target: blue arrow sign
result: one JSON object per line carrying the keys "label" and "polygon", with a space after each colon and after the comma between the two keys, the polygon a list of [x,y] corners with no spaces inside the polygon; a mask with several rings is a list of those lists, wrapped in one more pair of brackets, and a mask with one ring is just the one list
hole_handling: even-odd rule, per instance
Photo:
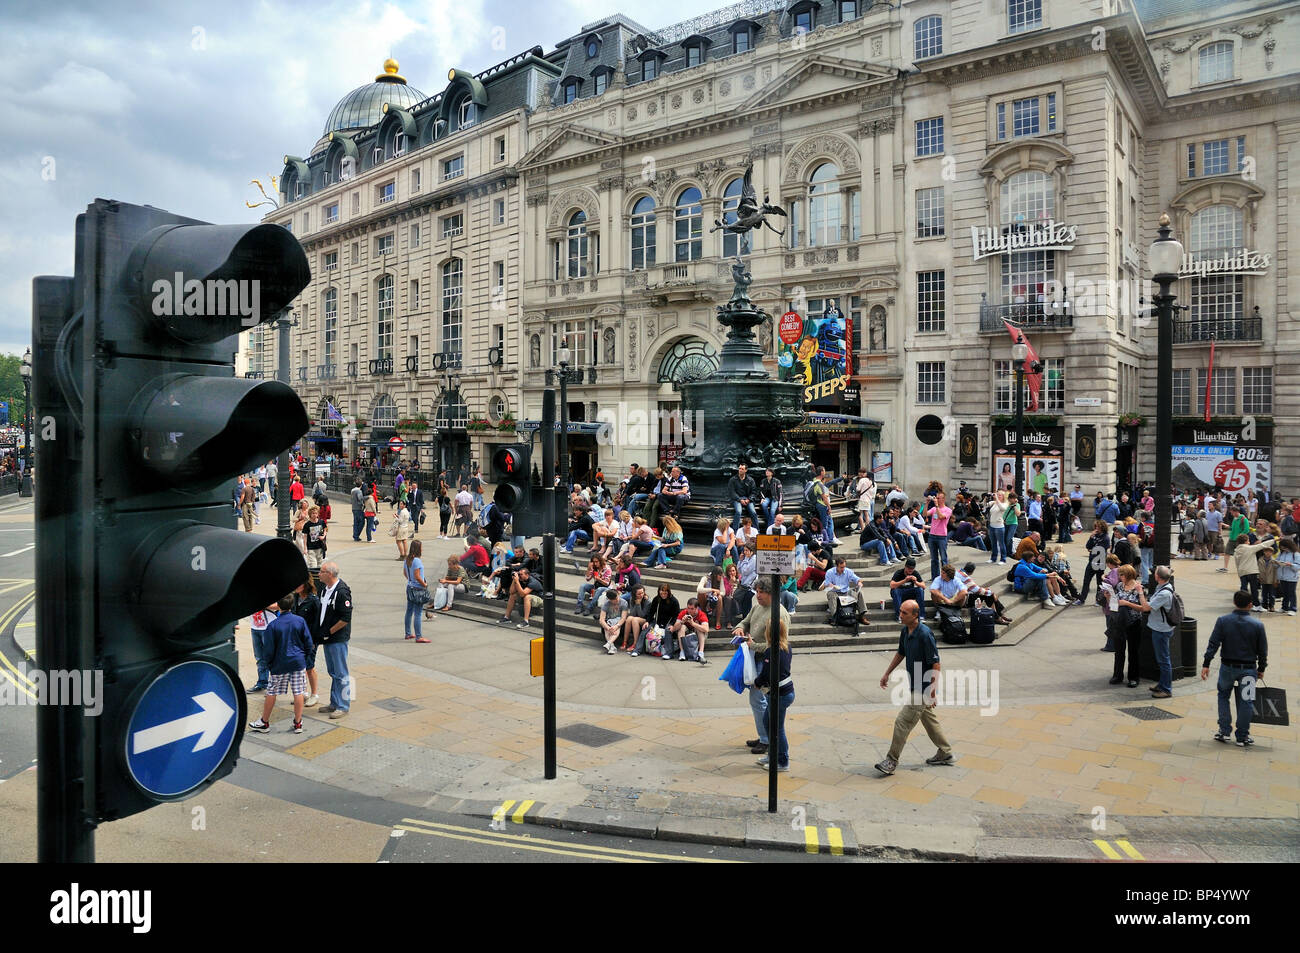
{"label": "blue arrow sign", "polygon": [[225,668],[208,660],[191,659],[169,668],[152,681],[141,696],[129,720],[125,740],[127,767],[133,778],[146,791],[158,797],[177,797],[198,787],[223,763],[237,736],[239,701],[236,686]]}

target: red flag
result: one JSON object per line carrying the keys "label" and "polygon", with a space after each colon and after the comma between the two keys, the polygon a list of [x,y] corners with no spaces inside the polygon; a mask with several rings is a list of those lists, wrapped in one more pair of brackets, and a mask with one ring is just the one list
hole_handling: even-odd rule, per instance
{"label": "red flag", "polygon": [[[1032,365],[1039,360],[1033,348],[1029,343],[1028,338],[1023,338],[1028,350],[1025,365],[1025,379],[1029,392],[1029,411],[1033,412],[1039,410],[1039,396],[1042,383],[1042,373],[1032,373]],[[1023,330],[1016,327],[1004,319],[1004,324],[1014,342],[1019,342],[1023,336]]]}
{"label": "red flag", "polygon": [[1207,372],[1207,378],[1204,407],[1205,405],[1204,421],[1209,424],[1211,417],[1211,396],[1215,342],[1212,336],[1209,357],[1209,364]]}

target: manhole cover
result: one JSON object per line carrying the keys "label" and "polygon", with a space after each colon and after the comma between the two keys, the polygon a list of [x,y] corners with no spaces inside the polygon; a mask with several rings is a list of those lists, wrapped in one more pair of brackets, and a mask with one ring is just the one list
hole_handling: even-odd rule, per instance
{"label": "manhole cover", "polygon": [[394,713],[402,713],[416,710],[420,707],[394,697],[372,702],[374,706],[387,710]]}
{"label": "manhole cover", "polygon": [[1122,708],[1117,710],[1130,715],[1140,720],[1164,720],[1181,718],[1181,716],[1153,706],[1143,706],[1132,708]]}
{"label": "manhole cover", "polygon": [[628,738],[628,735],[612,731],[589,724],[574,724],[558,729],[556,733],[557,737],[591,747],[601,747]]}

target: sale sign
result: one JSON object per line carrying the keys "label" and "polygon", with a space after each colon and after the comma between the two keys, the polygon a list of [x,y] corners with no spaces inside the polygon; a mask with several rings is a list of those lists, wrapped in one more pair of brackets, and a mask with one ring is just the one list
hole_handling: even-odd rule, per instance
{"label": "sale sign", "polygon": [[1257,493],[1267,493],[1271,488],[1271,424],[1252,424],[1249,428],[1244,424],[1199,424],[1174,426],[1172,456],[1172,480],[1175,490],[1202,492],[1219,488],[1232,494],[1253,490]]}

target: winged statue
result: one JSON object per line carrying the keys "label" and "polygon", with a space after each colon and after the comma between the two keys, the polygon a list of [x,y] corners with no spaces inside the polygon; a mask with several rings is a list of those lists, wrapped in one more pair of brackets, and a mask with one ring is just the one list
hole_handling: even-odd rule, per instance
{"label": "winged statue", "polygon": [[778,206],[769,204],[765,195],[762,205],[758,203],[757,193],[752,183],[752,168],[752,162],[746,169],[744,176],[742,190],[736,212],[736,221],[729,223],[717,219],[710,232],[721,230],[729,233],[740,234],[765,226],[780,236],[784,234],[784,228],[777,230],[767,218],[768,215],[779,215],[783,218],[787,217],[786,212]]}

